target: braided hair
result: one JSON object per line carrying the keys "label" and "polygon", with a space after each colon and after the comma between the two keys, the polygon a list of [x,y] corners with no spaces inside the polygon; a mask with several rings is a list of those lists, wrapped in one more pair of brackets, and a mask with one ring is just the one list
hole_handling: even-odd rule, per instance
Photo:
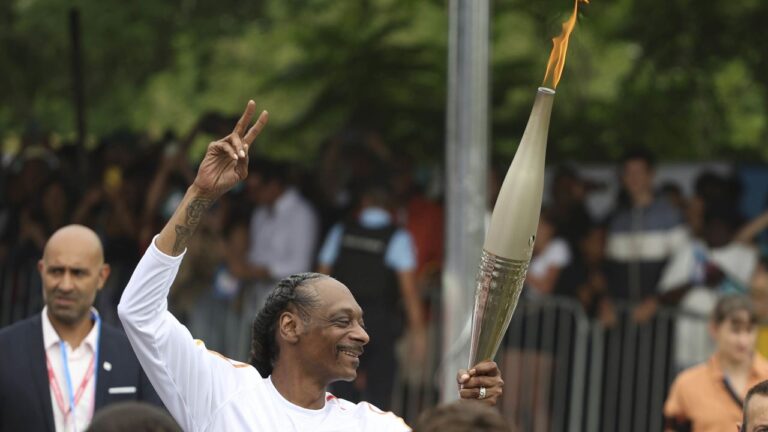
{"label": "braided hair", "polygon": [[270,294],[263,307],[258,313],[254,320],[250,363],[257,369],[261,376],[265,378],[271,375],[274,363],[278,357],[279,349],[276,339],[277,322],[281,314],[288,310],[290,306],[294,307],[303,321],[307,322],[310,317],[310,309],[314,308],[318,302],[317,295],[308,290],[300,289],[310,282],[328,276],[318,273],[307,272],[289,276],[281,280]]}

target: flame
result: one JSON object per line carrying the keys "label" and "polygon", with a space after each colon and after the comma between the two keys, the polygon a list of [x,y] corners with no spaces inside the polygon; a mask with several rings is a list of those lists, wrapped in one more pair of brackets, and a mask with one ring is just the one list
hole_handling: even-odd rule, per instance
{"label": "flame", "polygon": [[578,5],[580,1],[584,3],[589,3],[589,0],[575,0],[573,12],[569,19],[562,24],[562,32],[559,36],[552,39],[553,43],[553,47],[548,62],[544,80],[542,86],[555,89],[561,77],[565,62],[569,39],[571,33],[575,27],[578,10]]}

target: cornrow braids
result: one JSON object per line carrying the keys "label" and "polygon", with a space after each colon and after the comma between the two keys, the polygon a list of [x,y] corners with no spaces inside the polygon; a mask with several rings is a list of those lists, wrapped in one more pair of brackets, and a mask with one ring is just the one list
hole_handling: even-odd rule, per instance
{"label": "cornrow braids", "polygon": [[279,347],[276,340],[276,333],[279,316],[293,306],[297,311],[302,320],[308,321],[310,317],[310,310],[315,307],[318,301],[316,294],[302,288],[314,280],[327,277],[325,274],[308,272],[289,276],[281,280],[269,295],[263,307],[258,313],[253,322],[253,331],[250,363],[257,369],[261,376],[265,378],[271,375],[274,365],[279,353]]}

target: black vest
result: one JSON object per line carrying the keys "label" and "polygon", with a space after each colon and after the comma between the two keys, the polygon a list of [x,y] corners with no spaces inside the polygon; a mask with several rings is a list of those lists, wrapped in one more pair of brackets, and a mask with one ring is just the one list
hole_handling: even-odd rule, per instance
{"label": "black vest", "polygon": [[366,323],[381,319],[390,319],[399,318],[399,288],[396,274],[394,270],[386,265],[385,256],[390,242],[397,228],[393,225],[388,225],[381,228],[373,229],[365,228],[357,223],[348,223],[344,226],[339,255],[333,267],[333,276],[348,287],[363,310]]}

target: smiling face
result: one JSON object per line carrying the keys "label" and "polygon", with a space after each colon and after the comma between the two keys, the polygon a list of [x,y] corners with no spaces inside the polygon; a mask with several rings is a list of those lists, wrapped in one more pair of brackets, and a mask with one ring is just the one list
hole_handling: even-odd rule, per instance
{"label": "smiling face", "polygon": [[327,383],[343,380],[350,381],[356,378],[357,370],[364,347],[369,342],[369,337],[363,326],[363,311],[357,303],[348,288],[333,278],[327,277],[313,282],[311,288],[317,290],[318,304],[311,312],[309,319],[300,333],[296,345],[296,350],[302,365],[307,368],[312,375]]}
{"label": "smiling face", "polygon": [[97,293],[103,286],[109,273],[109,267],[103,263],[103,253],[98,237],[90,229],[80,226],[68,226],[59,230],[51,237],[46,245],[43,258],[37,263],[43,284],[44,297],[50,319],[57,323],[69,326],[73,326],[89,318],[89,312]]}

